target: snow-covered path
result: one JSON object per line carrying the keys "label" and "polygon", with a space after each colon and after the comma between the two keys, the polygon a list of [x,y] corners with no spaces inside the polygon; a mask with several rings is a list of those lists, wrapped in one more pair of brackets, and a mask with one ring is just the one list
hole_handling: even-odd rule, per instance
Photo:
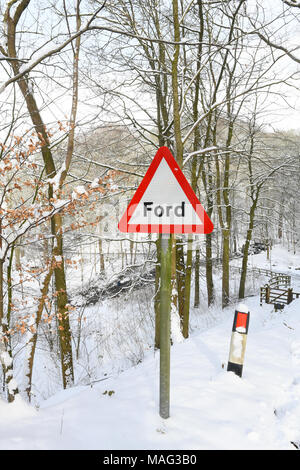
{"label": "snow-covered path", "polygon": [[171,351],[171,418],[163,421],[158,414],[158,352],[154,357],[149,355],[144,362],[114,378],[110,378],[91,387],[78,387],[58,394],[44,402],[38,411],[19,400],[10,406],[0,401],[0,449],[9,449],[293,449],[291,441],[300,441],[300,300],[294,302],[281,313],[271,313],[271,306],[258,307],[258,298],[253,298],[248,303],[251,315],[243,377],[241,379],[226,371],[233,315],[230,311],[224,312],[224,322],[208,331],[192,335],[190,339],[174,345]]}
{"label": "snow-covered path", "polygon": [[[271,305],[259,306],[259,296],[245,299],[250,311],[250,321],[243,375],[242,379],[226,371],[234,310],[234,305],[222,312],[221,321],[202,332],[194,331],[188,340],[174,344],[171,349],[171,416],[166,421],[159,417],[158,408],[159,353],[149,352],[143,362],[119,375],[97,383],[92,387],[76,387],[59,393],[42,403],[38,411],[19,398],[12,405],[0,400],[0,449],[144,449],[148,450],[171,449],[279,449],[296,450],[291,442],[300,443],[300,299],[294,301],[282,311],[275,313]],[[295,275],[293,287],[300,292],[300,284]],[[284,268],[278,261],[278,272]]]}

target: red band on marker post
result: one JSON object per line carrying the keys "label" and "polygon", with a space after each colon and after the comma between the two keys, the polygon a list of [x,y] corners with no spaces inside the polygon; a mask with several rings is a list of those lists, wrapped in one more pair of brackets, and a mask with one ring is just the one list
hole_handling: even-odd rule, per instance
{"label": "red band on marker post", "polygon": [[243,365],[248,331],[249,324],[250,314],[246,306],[241,306],[235,313],[233,324],[228,364],[227,371],[231,371],[240,377],[242,376]]}
{"label": "red band on marker post", "polygon": [[241,312],[237,310],[236,309],[233,325],[232,332],[237,331],[240,333],[246,334],[248,333],[249,319],[249,312]]}

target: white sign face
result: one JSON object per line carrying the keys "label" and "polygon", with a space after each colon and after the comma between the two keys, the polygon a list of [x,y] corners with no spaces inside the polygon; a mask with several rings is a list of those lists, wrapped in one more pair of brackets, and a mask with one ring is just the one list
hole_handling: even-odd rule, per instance
{"label": "white sign face", "polygon": [[165,159],[163,157],[155,173],[141,199],[136,207],[132,206],[132,214],[130,218],[130,224],[139,225],[151,224],[155,225],[159,224],[166,225],[180,225],[184,224],[193,225],[202,225],[202,222],[174,175]]}

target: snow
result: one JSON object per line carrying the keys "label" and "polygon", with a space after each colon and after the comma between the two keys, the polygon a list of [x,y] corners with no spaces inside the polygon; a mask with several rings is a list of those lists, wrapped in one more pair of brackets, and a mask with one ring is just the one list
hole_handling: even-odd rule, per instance
{"label": "snow", "polygon": [[80,185],[75,188],[75,189],[72,193],[72,200],[74,200],[78,199],[81,195],[86,194],[86,190],[84,186]]}
{"label": "snow", "polygon": [[22,65],[21,66],[19,70],[19,73],[26,73],[29,71],[36,65],[45,57],[53,52],[53,45],[51,44],[49,45],[45,45],[39,48],[38,50],[38,54],[36,53],[32,56],[31,60],[30,60]]}
{"label": "snow", "polygon": [[99,185],[99,177],[95,178],[92,182],[90,186],[92,188],[97,188]]}
{"label": "snow", "polygon": [[246,333],[246,329],[247,328],[240,326],[236,328],[236,331],[240,333]]}
{"label": "snow", "polygon": [[1,438],[3,431],[3,425],[4,427],[8,421],[12,425],[19,423],[21,423],[23,419],[33,418],[37,415],[37,411],[31,406],[24,402],[20,397],[21,396],[16,396],[14,402],[8,405],[5,401],[0,399],[0,414]]}
{"label": "snow", "polygon": [[[115,377],[110,378],[91,387],[76,387],[60,393],[44,402],[39,411],[28,415],[28,404],[18,401],[18,420],[15,413],[9,414],[10,405],[0,402],[4,412],[0,414],[0,449],[7,449],[292,449],[290,442],[300,440],[299,420],[300,416],[299,394],[300,390],[300,337],[299,300],[295,302],[270,322],[263,323],[266,318],[260,307],[251,306],[253,332],[249,333],[243,377],[239,378],[221,366],[227,361],[232,319],[229,314],[222,324],[206,332],[194,335],[183,343],[177,343],[171,347],[171,418],[163,421],[158,414],[158,388],[159,354],[149,355],[143,363]],[[285,327],[282,319],[287,321],[292,329]],[[115,391],[110,396],[104,391]]]}
{"label": "snow", "polygon": [[66,170],[65,161],[62,165],[62,166],[60,169],[53,178],[50,178],[46,181],[53,186],[53,190],[54,192],[58,190],[59,189],[59,185],[62,173]]}
{"label": "snow", "polygon": [[8,353],[6,351],[2,351],[4,352],[1,352],[0,356],[1,362],[5,367],[7,367],[11,366],[12,362],[12,360]]}
{"label": "snow", "polygon": [[[300,443],[300,299],[295,300],[282,311],[275,313],[272,305],[259,305],[258,295],[246,298],[246,312],[251,311],[242,379],[227,370],[234,312],[242,309],[238,302],[223,310],[214,307],[206,314],[218,320],[207,324],[206,328],[193,328],[189,338],[182,341],[174,341],[171,347],[171,369],[170,418],[163,420],[159,415],[159,353],[149,350],[142,362],[120,373],[114,373],[88,386],[77,386],[55,394],[41,402],[38,409],[29,405],[18,396],[14,403],[9,404],[0,399],[0,449],[14,450],[21,449],[82,449],[111,450],[120,449],[231,450],[295,450],[293,443]],[[294,268],[300,267],[300,257],[279,248],[273,250],[272,259],[276,260],[278,271],[289,270],[292,260]],[[255,264],[262,266],[267,263],[266,254],[262,253],[254,258]],[[292,287],[299,291],[300,281],[296,269]]]}
{"label": "snow", "polygon": [[249,311],[248,306],[242,303],[239,303],[237,307],[237,309],[239,312],[248,313]]}
{"label": "snow", "polygon": [[9,381],[8,385],[8,389],[9,393],[13,393],[13,391],[18,389],[18,385],[15,379],[13,378]]}
{"label": "snow", "polygon": [[54,208],[54,209],[58,210],[65,206],[69,204],[69,200],[61,199],[57,199],[53,201],[52,200],[52,205]]}

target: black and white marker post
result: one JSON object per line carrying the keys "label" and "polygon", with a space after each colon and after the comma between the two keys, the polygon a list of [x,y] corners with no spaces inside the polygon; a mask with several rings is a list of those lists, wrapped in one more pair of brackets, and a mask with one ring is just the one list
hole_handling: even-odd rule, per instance
{"label": "black and white marker post", "polygon": [[240,304],[235,312],[232,331],[228,364],[227,371],[231,371],[240,377],[242,376],[245,352],[247,339],[248,329],[249,325],[250,313],[247,306],[243,304]]}
{"label": "black and white marker post", "polygon": [[170,313],[171,307],[170,303],[171,291],[171,268],[172,246],[170,234],[164,233],[161,239],[161,273],[160,280],[161,284],[160,289],[160,391],[159,396],[160,400],[159,405],[159,412],[161,417],[165,419],[170,416]]}

